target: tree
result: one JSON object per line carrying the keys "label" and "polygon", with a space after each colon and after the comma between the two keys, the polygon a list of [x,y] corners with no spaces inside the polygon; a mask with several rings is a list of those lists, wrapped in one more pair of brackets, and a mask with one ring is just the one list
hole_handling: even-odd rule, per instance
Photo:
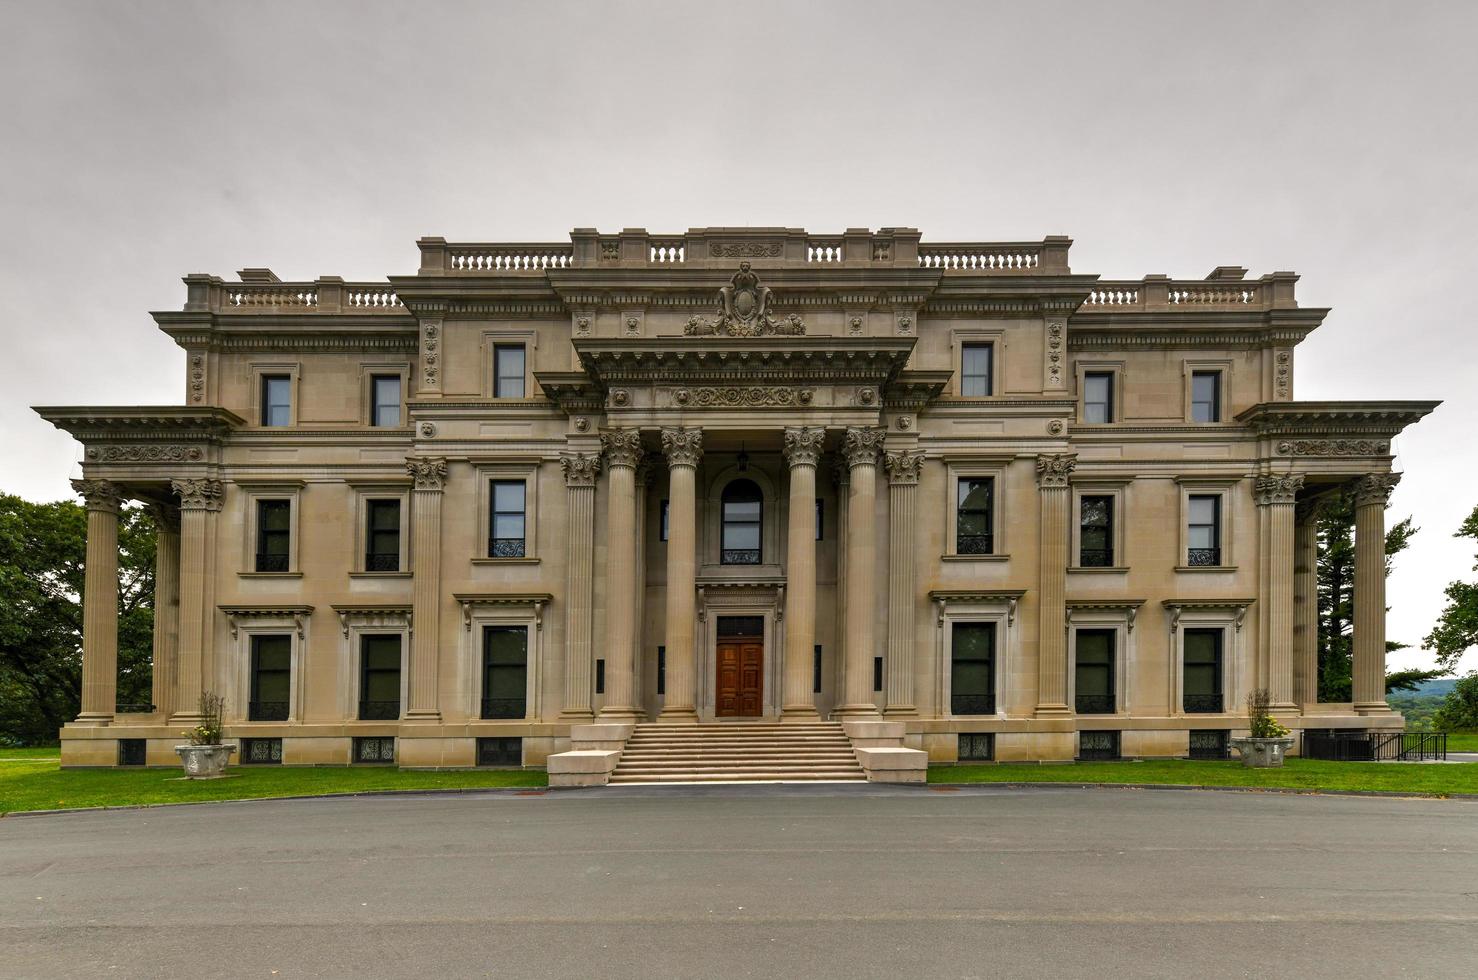
{"label": "tree", "polygon": [[[1458,661],[1466,650],[1478,645],[1478,583],[1454,581],[1445,590],[1448,603],[1439,616],[1437,624],[1424,640],[1422,647],[1436,652],[1438,663],[1449,671],[1455,669]],[[1478,540],[1478,508],[1477,506],[1453,535]],[[1473,569],[1478,572],[1478,563]]]}
{"label": "tree", "polygon": [[[54,743],[59,728],[78,714],[80,699],[82,599],[86,545],[86,511],[72,501],[38,504],[0,493],[0,740],[28,744]],[[151,698],[155,525],[146,510],[126,506],[119,515],[119,703],[148,703]]]}
{"label": "tree", "polygon": [[1472,673],[1457,682],[1433,717],[1433,728],[1439,731],[1453,731],[1478,730],[1478,673]]}

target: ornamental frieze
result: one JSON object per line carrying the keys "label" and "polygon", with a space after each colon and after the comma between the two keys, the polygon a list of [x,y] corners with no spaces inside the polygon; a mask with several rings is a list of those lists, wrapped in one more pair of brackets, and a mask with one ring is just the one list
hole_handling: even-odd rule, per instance
{"label": "ornamental frieze", "polygon": [[1314,456],[1319,457],[1385,455],[1389,452],[1389,445],[1386,441],[1377,439],[1314,439],[1312,440],[1285,440],[1278,443],[1276,449],[1278,454],[1288,456]]}
{"label": "ornamental frieze", "polygon": [[701,386],[673,391],[673,401],[679,405],[691,405],[699,407],[754,407],[777,406],[810,406],[814,397],[814,389],[805,387],[767,386]]}
{"label": "ornamental frieze", "polygon": [[164,445],[147,445],[145,446],[105,446],[88,448],[86,455],[89,461],[104,462],[195,462],[204,459],[204,451],[198,446]]}
{"label": "ornamental frieze", "polygon": [[774,241],[768,242],[710,243],[709,250],[710,256],[721,258],[774,258],[782,255],[782,243]]}

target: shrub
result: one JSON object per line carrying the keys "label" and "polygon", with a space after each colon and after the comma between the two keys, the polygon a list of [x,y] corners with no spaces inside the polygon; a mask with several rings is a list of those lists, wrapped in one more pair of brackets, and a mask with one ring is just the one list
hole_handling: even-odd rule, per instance
{"label": "shrub", "polygon": [[212,692],[203,692],[199,700],[199,712],[201,720],[194,728],[183,733],[189,740],[192,745],[216,745],[221,743],[222,733],[222,725],[221,716],[224,698]]}
{"label": "shrub", "polygon": [[1265,687],[1249,691],[1246,701],[1250,732],[1252,738],[1280,738],[1289,734],[1289,729],[1270,716],[1271,694]]}

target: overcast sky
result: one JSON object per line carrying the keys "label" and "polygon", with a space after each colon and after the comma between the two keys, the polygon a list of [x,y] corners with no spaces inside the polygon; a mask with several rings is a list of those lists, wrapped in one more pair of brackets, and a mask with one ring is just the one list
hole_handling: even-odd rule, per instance
{"label": "overcast sky", "polygon": [[[1218,264],[1298,272],[1301,304],[1334,307],[1324,325],[1297,349],[1295,398],[1442,398],[1446,404],[1397,443],[1405,478],[1393,498],[1390,521],[1413,514],[1421,530],[1390,580],[1390,637],[1418,645],[1443,604],[1442,586],[1473,571],[1473,543],[1451,535],[1478,500],[1478,335],[1468,309],[1477,257],[1478,5],[1467,3],[919,3],[454,3],[145,3],[0,0],[0,283],[6,303],[0,316],[0,489],[40,500],[69,496],[80,447],[32,414],[31,404],[182,404],[184,357],[147,315],[183,304],[182,274],[268,266],[285,280],[414,273],[418,235],[485,241],[561,241],[574,226],[673,232],[700,225],[784,225],[831,233],[849,226],[914,225],[929,240],[1016,240],[1070,234],[1072,269],[1122,279],[1154,272],[1199,279]],[[1391,656],[1392,668],[1429,662],[1419,649]]]}

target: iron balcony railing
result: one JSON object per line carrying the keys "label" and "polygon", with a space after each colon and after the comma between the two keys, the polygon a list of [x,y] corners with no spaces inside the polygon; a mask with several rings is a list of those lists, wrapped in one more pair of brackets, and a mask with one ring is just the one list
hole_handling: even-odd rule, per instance
{"label": "iron balcony railing", "polygon": [[256,558],[256,572],[285,572],[289,570],[289,556],[285,554],[277,554],[257,553]]}
{"label": "iron balcony railing", "polygon": [[986,555],[993,554],[993,534],[957,534],[957,553],[963,555]]}
{"label": "iron balcony railing", "polygon": [[722,551],[721,563],[729,565],[761,565],[761,551],[757,549],[726,549]]}
{"label": "iron balcony railing", "polygon": [[1089,549],[1085,548],[1080,550],[1080,567],[1111,567],[1113,563],[1112,551],[1108,549]]}
{"label": "iron balcony railing", "polygon": [[375,572],[392,572],[399,571],[399,557],[398,553],[371,553],[366,555],[365,566],[366,571]]}
{"label": "iron balcony railing", "polygon": [[1100,695],[1090,695],[1080,694],[1075,696],[1075,709],[1078,714],[1113,714],[1116,709],[1116,699],[1114,694]]}
{"label": "iron balcony railing", "polygon": [[1224,709],[1223,695],[1219,694],[1192,694],[1186,693],[1183,699],[1183,710],[1187,713],[1221,713]]}
{"label": "iron balcony railing", "polygon": [[384,701],[363,700],[359,702],[359,720],[398,720],[400,713],[400,700]]}
{"label": "iron balcony railing", "polygon": [[289,702],[285,701],[251,701],[248,707],[248,721],[286,721],[288,717]]}
{"label": "iron balcony railing", "polygon": [[483,698],[481,702],[481,719],[507,719],[524,718],[526,714],[526,702],[524,698]]}
{"label": "iron balcony railing", "polygon": [[488,555],[493,558],[525,558],[525,538],[489,538]]}
{"label": "iron balcony railing", "polygon": [[1303,737],[1302,755],[1306,758],[1334,761],[1414,761],[1445,760],[1447,752],[1447,734],[1422,732],[1306,731]]}
{"label": "iron balcony railing", "polygon": [[951,698],[951,712],[956,715],[981,715],[994,714],[996,710],[994,694],[979,695],[961,694],[954,694]]}
{"label": "iron balcony railing", "polygon": [[1212,567],[1221,565],[1221,550],[1218,546],[1213,548],[1194,548],[1188,549],[1188,565],[1192,567]]}

